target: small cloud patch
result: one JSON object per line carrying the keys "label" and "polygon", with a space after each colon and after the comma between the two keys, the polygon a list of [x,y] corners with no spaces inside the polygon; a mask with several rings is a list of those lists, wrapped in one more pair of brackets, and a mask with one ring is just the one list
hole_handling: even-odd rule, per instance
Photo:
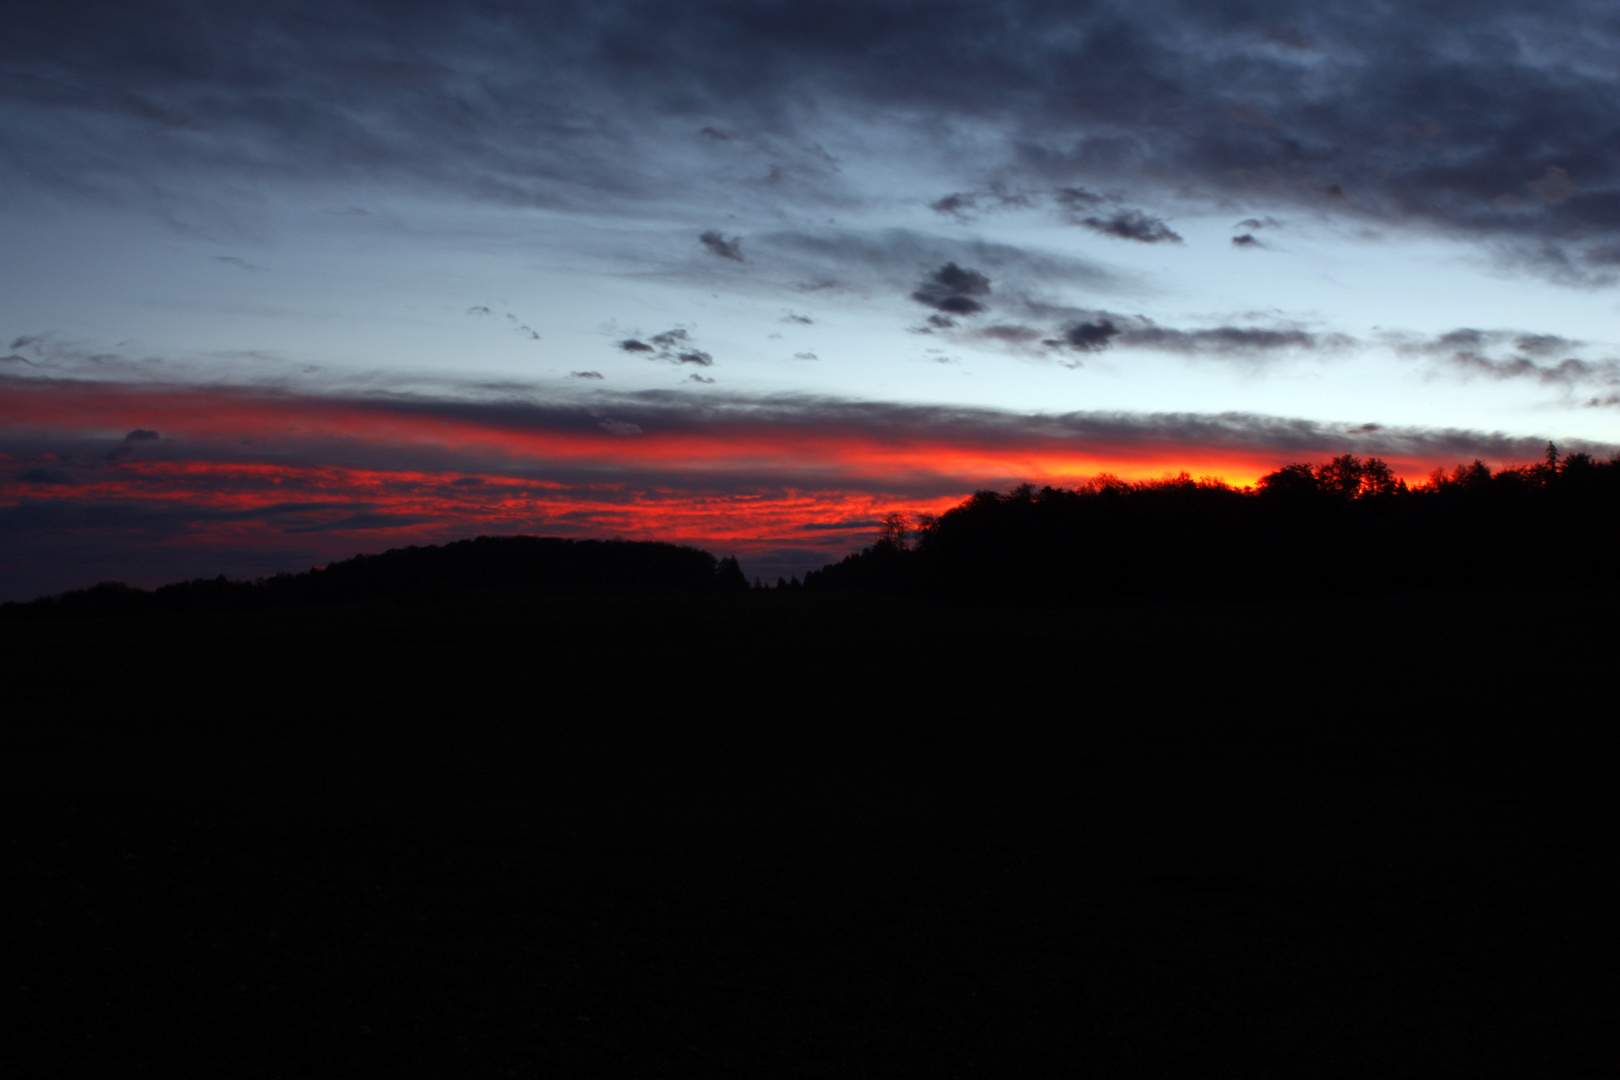
{"label": "small cloud patch", "polygon": [[991,293],[990,279],[978,271],[961,267],[953,261],[928,275],[911,295],[914,301],[951,315],[967,316],[984,311],[986,306],[978,298],[987,296]]}
{"label": "small cloud patch", "polygon": [[719,231],[709,230],[700,235],[699,240],[709,252],[717,257],[739,262],[746,262],[741,250],[742,237],[738,236],[727,239]]}
{"label": "small cloud patch", "polygon": [[1104,318],[1094,321],[1084,321],[1071,324],[1065,328],[1060,341],[1062,345],[1081,351],[1096,352],[1107,348],[1114,338],[1121,333],[1121,328],[1112,320]]}
{"label": "small cloud patch", "polygon": [[647,358],[677,364],[690,364],[705,367],[714,365],[714,359],[709,353],[695,347],[688,332],[678,327],[652,336],[645,341],[633,338],[618,342],[618,347],[625,351],[652,354]]}
{"label": "small cloud patch", "polygon": [[74,484],[74,479],[69,473],[62,469],[49,467],[34,467],[25,471],[18,476],[19,481],[30,484],[60,486],[68,486]]}
{"label": "small cloud patch", "polygon": [[1107,217],[1089,216],[1081,219],[1080,223],[1100,233],[1122,239],[1151,244],[1164,242],[1183,243],[1182,237],[1167,226],[1164,221],[1134,209],[1123,209]]}
{"label": "small cloud patch", "polygon": [[637,424],[610,419],[603,419],[597,424],[600,428],[613,434],[625,436],[642,434],[642,428]]}

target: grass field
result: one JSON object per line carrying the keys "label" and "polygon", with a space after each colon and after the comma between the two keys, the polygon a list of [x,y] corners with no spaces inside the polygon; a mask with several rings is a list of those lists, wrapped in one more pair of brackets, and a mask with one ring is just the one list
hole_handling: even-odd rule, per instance
{"label": "grass field", "polygon": [[19,1076],[675,1075],[1564,1076],[1620,1076],[1616,863],[1615,588],[1103,605],[1073,609],[966,608],[794,596],[472,599],[197,616],[0,625],[7,705],[0,759],[8,809],[6,1073]]}

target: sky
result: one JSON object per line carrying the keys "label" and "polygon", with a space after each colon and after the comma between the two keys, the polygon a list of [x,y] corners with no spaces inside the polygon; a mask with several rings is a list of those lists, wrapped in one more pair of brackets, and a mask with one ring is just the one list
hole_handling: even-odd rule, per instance
{"label": "sky", "polygon": [[269,2],[9,4],[0,56],[0,601],[116,580],[146,586],[200,576],[254,577],[396,546],[508,533],[671,540],[739,557],[749,576],[801,574],[867,544],[885,512],[936,512],[983,488],[1181,473],[1246,485],[1280,465],[1346,453],[1382,457],[1410,481],[1477,457],[1497,467],[1539,460],[1547,442],[1606,456],[1620,447],[1620,9],[1609,3],[901,2]]}

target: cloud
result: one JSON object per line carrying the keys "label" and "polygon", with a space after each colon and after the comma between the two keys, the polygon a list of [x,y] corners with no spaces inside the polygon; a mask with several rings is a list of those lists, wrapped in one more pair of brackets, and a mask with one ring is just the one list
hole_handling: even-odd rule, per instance
{"label": "cloud", "polygon": [[492,316],[492,311],[488,306],[476,305],[468,308],[466,314],[473,316]]}
{"label": "cloud", "polygon": [[1466,376],[1475,375],[1499,380],[1526,379],[1542,384],[1573,388],[1581,385],[1620,386],[1620,359],[1613,357],[1589,357],[1574,355],[1588,351],[1588,343],[1558,335],[1503,329],[1486,330],[1465,327],[1427,338],[1394,333],[1384,337],[1400,354],[1433,357],[1453,371]]}
{"label": "cloud", "polygon": [[1115,237],[1149,244],[1165,242],[1182,243],[1182,237],[1167,226],[1162,220],[1135,210],[1126,209],[1114,213],[1106,217],[1090,216],[1081,219],[1080,223],[1098,232]]}
{"label": "cloud", "polygon": [[1152,348],[1188,354],[1241,354],[1248,355],[1286,350],[1317,351],[1338,351],[1354,346],[1354,340],[1345,335],[1315,333],[1296,328],[1273,328],[1246,326],[1222,326],[1190,330],[1184,330],[1148,324],[1133,328],[1125,335],[1124,342],[1133,347]]}
{"label": "cloud", "polygon": [[146,429],[136,428],[127,433],[124,437],[125,442],[155,441],[161,438],[158,432]]}
{"label": "cloud", "polygon": [[1232,245],[1239,248],[1262,248],[1267,246],[1251,234],[1242,234],[1231,238]]}
{"label": "cloud", "polygon": [[755,237],[774,259],[792,268],[794,277],[816,281],[826,288],[839,287],[877,292],[903,287],[914,290],[918,268],[956,263],[999,281],[1042,290],[1073,286],[1103,293],[1138,292],[1143,286],[1136,277],[1091,260],[1028,247],[898,228],[864,231],[830,227],[765,233]]}
{"label": "cloud", "polygon": [[938,213],[963,217],[968,216],[969,212],[976,208],[976,201],[970,193],[955,193],[943,197],[929,204],[930,209]]}
{"label": "cloud", "polygon": [[[95,383],[0,376],[0,599],[89,584],[102,576],[153,584],[251,564],[257,574],[370,550],[488,533],[661,537],[744,554],[799,547],[812,533],[830,545],[815,549],[820,562],[840,558],[848,541],[802,524],[875,519],[895,507],[936,512],[978,489],[1026,481],[1077,484],[1100,470],[1134,478],[1184,470],[1243,482],[1288,461],[1373,454],[1393,463],[1404,476],[1475,458],[1501,463],[1538,460],[1549,434],[1564,447],[1606,455],[1617,448],[1559,437],[1557,432],[1533,436],[1386,425],[1362,415],[1341,422],[1229,413],[1019,412],[986,408],[925,406],[809,395],[743,395],[715,387],[549,397],[543,387],[514,388],[502,397],[447,385],[441,394],[299,394],[260,386]],[[33,469],[69,471],[51,457],[149,423],[169,435],[138,467],[75,469],[71,486]]]}
{"label": "cloud", "polygon": [[597,380],[601,380],[605,378],[601,373],[593,370],[585,371],[570,371],[569,377],[574,379]]}
{"label": "cloud", "polygon": [[687,364],[703,367],[713,366],[715,362],[711,354],[695,346],[687,329],[677,327],[651,336],[645,341],[635,338],[620,340],[616,345],[623,351],[648,354],[646,358],[679,365]]}
{"label": "cloud", "polygon": [[985,210],[1002,210],[1031,207],[1037,198],[1034,193],[1010,189],[1004,182],[993,181],[980,191],[952,193],[930,203],[929,208],[935,212],[965,221],[971,221],[978,212]]}
{"label": "cloud", "polygon": [[785,199],[816,209],[892,199],[891,169],[865,187],[822,144],[878,165],[885,156],[946,189],[973,196],[998,177],[1012,190],[1128,188],[1143,199],[1172,194],[1184,205],[1290,208],[1476,239],[1547,273],[1594,273],[1620,213],[1620,147],[1612,137],[1613,57],[1620,33],[1603,5],[1540,6],[1497,0],[1471,6],[1465,33],[1447,5],[1404,5],[1375,20],[1350,0],[1327,0],[1280,22],[1264,4],[1099,6],[1024,2],[919,8],[893,0],[804,11],[742,8],[706,0],[659,12],[657,42],[646,38],[646,7],[626,0],[520,9],[449,3],[389,21],[361,0],[335,0],[313,21],[300,6],[214,6],[180,18],[138,20],[108,0],[92,0],[69,15],[41,9],[11,18],[3,47],[9,159],[29,163],[6,181],[69,198],[143,197],[176,217],[209,213],[228,192],[299,181],[634,217],[654,203],[696,209],[724,198],[757,207]]}
{"label": "cloud", "polygon": [[984,311],[985,307],[980,298],[990,296],[990,281],[984,274],[958,266],[955,262],[949,262],[939,269],[929,274],[911,295],[913,300],[951,315],[971,315]]}
{"label": "cloud", "polygon": [[699,240],[708,251],[718,257],[739,262],[747,262],[741,251],[742,238],[740,236],[727,239],[719,232],[710,230],[700,235]]}
{"label": "cloud", "polygon": [[64,469],[53,467],[35,467],[26,470],[19,474],[18,480],[26,484],[68,486],[74,483],[73,476]]}
{"label": "cloud", "polygon": [[1110,200],[1099,194],[1082,187],[1059,187],[1053,190],[1053,200],[1072,215],[1076,215],[1102,205]]}
{"label": "cloud", "polygon": [[1344,352],[1360,345],[1356,339],[1340,333],[1311,331],[1295,325],[1269,326],[1236,325],[1190,328],[1168,327],[1143,316],[1091,310],[1070,318],[1054,329],[1019,323],[1004,323],[956,332],[959,337],[1040,353],[1055,352],[1096,353],[1113,348],[1154,350],[1198,358],[1256,361],[1271,356],[1301,351],[1321,355]]}
{"label": "cloud", "polygon": [[799,527],[808,531],[845,531],[859,529],[877,528],[883,524],[882,519],[855,519],[831,522],[807,522]]}
{"label": "cloud", "polygon": [[236,266],[250,273],[262,272],[264,268],[249,262],[239,257],[233,256],[213,256],[214,261]]}
{"label": "cloud", "polygon": [[1094,321],[1085,321],[1073,323],[1064,328],[1060,341],[1063,346],[1081,351],[1099,351],[1108,347],[1121,332],[1120,328],[1111,318],[1101,318]]}

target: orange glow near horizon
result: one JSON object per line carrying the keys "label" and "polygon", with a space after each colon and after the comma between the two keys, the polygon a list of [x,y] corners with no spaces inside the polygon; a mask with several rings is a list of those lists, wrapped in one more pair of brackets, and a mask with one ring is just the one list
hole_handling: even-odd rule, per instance
{"label": "orange glow near horizon", "polygon": [[[1106,471],[1128,481],[1182,474],[1245,486],[1287,462],[1267,447],[1208,447],[1143,440],[1115,445],[1047,430],[940,425],[929,430],[864,427],[842,416],[762,419],[746,410],[693,421],[672,413],[665,431],[656,411],[643,429],[608,415],[396,400],[358,401],[239,390],[8,380],[0,388],[0,429],[15,445],[44,442],[59,449],[1,456],[0,502],[41,504],[57,500],[185,509],[187,522],[156,542],[185,546],[319,547],[347,553],[489,533],[541,533],[671,540],[737,556],[793,549],[832,561],[872,536],[871,522],[889,512],[940,513],[978,490],[1025,482],[1072,487]],[[1410,482],[1428,475],[1427,463],[1390,461]],[[136,428],[159,432],[162,440],[121,441]],[[95,444],[92,450],[66,451],[76,440]]]}

